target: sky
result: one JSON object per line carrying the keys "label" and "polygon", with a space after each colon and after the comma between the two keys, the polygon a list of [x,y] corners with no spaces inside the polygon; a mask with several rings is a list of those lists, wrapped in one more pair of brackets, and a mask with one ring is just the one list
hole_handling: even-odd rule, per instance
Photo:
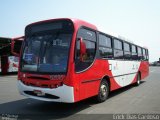
{"label": "sky", "polygon": [[160,0],[0,0],[0,37],[16,37],[24,35],[24,30],[25,26],[31,23],[43,20],[57,18],[76,18],[84,20],[93,24],[97,26],[100,31],[116,36],[121,36],[130,41],[143,47],[148,47],[149,51],[150,62],[154,61],[158,61],[160,57]]}

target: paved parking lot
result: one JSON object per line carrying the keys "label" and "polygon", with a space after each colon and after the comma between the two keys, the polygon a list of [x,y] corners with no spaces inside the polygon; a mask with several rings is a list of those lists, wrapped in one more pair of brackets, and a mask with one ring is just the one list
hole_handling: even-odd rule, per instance
{"label": "paved parking lot", "polygon": [[[160,67],[151,67],[150,70],[150,76],[143,81],[139,87],[132,86],[128,86],[119,90],[117,90],[111,93],[108,100],[106,102],[98,104],[91,99],[89,99],[73,104],[72,104],[45,102],[31,99],[23,97],[24,96],[19,95],[16,84],[17,80],[16,82],[17,77],[15,75],[3,76],[0,77],[0,115],[4,117],[8,115],[18,115],[18,118],[24,117],[29,118],[35,117],[39,116],[40,118],[55,119],[53,118],[62,119],[81,119],[87,116],[87,115],[90,116],[90,119],[95,119],[97,120],[105,118],[106,116],[101,114],[130,114],[134,113],[141,114],[148,114],[146,113],[155,114],[160,114]],[[90,115],[92,114],[97,114],[95,115]],[[112,116],[107,116],[110,117]]]}

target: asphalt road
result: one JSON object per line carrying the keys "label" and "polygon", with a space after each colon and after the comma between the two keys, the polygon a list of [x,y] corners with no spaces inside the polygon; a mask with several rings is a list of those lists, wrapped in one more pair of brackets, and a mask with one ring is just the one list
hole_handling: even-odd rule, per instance
{"label": "asphalt road", "polygon": [[[98,104],[91,99],[88,99],[77,103],[71,104],[61,103],[45,102],[23,97],[23,96],[19,95],[16,84],[17,80],[16,82],[17,77],[14,75],[4,76],[0,76],[0,113],[1,119],[5,119],[5,117],[11,117],[20,119],[25,118],[33,119],[33,118],[37,119],[41,118],[42,119],[77,119],[75,120],[89,119],[93,120],[93,119],[97,120],[106,119],[106,117],[112,119],[116,116],[113,115],[120,114],[160,114],[160,67],[151,67],[150,70],[150,75],[145,80],[144,79],[140,85],[141,86],[136,87],[132,85],[115,91],[111,93],[108,100],[102,103]],[[124,116],[120,116],[120,118],[122,117]],[[105,114],[110,114],[108,115]]]}

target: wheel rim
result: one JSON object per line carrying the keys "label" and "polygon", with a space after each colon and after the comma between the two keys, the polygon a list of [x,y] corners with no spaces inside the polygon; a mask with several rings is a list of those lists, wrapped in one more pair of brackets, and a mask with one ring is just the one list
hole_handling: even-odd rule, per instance
{"label": "wheel rim", "polygon": [[100,92],[101,98],[106,98],[107,94],[107,89],[106,85],[102,84],[101,87]]}

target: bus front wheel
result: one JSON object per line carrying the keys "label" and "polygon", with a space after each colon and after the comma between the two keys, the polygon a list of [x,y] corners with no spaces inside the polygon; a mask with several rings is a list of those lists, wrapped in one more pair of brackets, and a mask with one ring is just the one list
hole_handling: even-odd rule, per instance
{"label": "bus front wheel", "polygon": [[103,102],[108,98],[109,92],[109,85],[107,81],[106,80],[102,80],[100,84],[99,91],[97,97],[97,101],[99,102]]}

